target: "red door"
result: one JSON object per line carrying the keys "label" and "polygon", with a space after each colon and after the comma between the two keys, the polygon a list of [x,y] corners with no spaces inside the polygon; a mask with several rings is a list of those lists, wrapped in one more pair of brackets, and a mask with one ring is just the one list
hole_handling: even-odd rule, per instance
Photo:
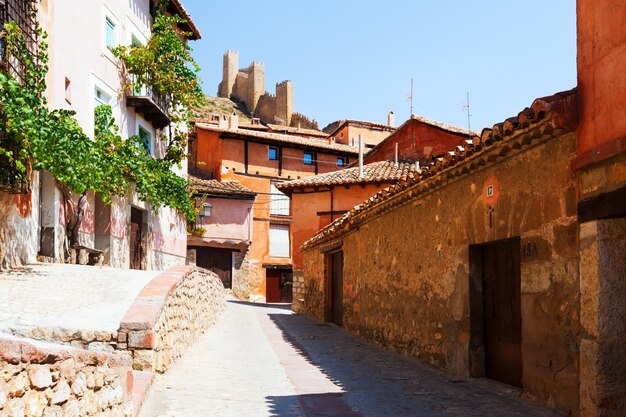
{"label": "red door", "polygon": [[266,269],[266,303],[278,303],[282,302],[282,292],[280,284],[281,276],[280,270]]}
{"label": "red door", "polygon": [[142,257],[142,211],[133,207],[131,210],[130,239],[130,269],[141,269]]}

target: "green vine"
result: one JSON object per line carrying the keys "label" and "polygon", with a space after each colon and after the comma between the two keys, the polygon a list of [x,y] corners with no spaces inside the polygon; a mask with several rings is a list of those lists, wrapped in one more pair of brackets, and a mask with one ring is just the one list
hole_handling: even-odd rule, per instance
{"label": "green vine", "polygon": [[[8,168],[12,181],[28,181],[31,169],[49,171],[58,181],[67,185],[76,193],[83,194],[88,190],[94,190],[105,202],[110,203],[113,196],[126,194],[134,185],[139,198],[152,204],[155,209],[162,206],[168,206],[180,210],[189,221],[195,218],[195,209],[190,194],[188,182],[170,170],[176,161],[172,159],[155,159],[140,145],[138,135],[124,141],[120,136],[109,106],[99,106],[95,112],[95,135],[93,141],[87,136],[74,118],[75,113],[67,110],[48,110],[44,94],[46,88],[45,79],[48,69],[47,44],[43,41],[39,43],[37,59],[29,50],[25,38],[16,23],[10,21],[4,25],[6,48],[5,60],[12,57],[23,64],[22,83],[18,82],[7,70],[0,71],[0,159]],[[38,35],[45,40],[45,34],[39,31]]]}
{"label": "green vine", "polygon": [[161,139],[165,140],[168,144],[164,159],[177,163],[184,159],[187,143],[187,130],[178,127],[186,125],[193,116],[192,109],[205,105],[206,97],[202,91],[197,73],[201,70],[191,55],[191,49],[183,39],[191,34],[179,29],[181,23],[185,23],[184,19],[177,15],[168,15],[164,12],[169,1],[161,0],[157,8],[152,29],[152,34],[146,45],[118,46],[112,50],[113,54],[120,59],[123,64],[128,79],[124,87],[127,92],[137,91],[146,86],[151,87],[167,98],[173,131],[169,139],[163,135]]}

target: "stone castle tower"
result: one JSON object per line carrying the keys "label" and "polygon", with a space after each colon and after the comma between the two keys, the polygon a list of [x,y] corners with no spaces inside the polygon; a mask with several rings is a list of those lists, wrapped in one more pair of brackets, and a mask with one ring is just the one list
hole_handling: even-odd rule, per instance
{"label": "stone castle tower", "polygon": [[[235,99],[244,103],[246,107],[255,117],[259,117],[264,123],[277,124],[291,126],[294,118],[293,101],[293,82],[288,80],[277,83],[275,96],[265,91],[265,69],[263,63],[255,61],[246,68],[239,69],[239,55],[237,51],[228,50],[223,57],[223,77],[218,89],[218,96]],[[301,127],[317,129],[317,123],[301,115],[298,115],[298,123]]]}

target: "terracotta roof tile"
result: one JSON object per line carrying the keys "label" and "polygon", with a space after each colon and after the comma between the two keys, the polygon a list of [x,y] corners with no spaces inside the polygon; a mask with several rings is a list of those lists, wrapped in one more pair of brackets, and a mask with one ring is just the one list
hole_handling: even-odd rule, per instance
{"label": "terracotta roof tile", "polygon": [[202,123],[196,123],[196,128],[209,131],[217,132],[234,136],[243,136],[251,138],[256,138],[276,142],[307,146],[313,148],[333,150],[352,155],[358,155],[358,148],[356,147],[330,142],[326,139],[322,139],[315,137],[305,137],[290,135],[273,133],[243,129],[236,129],[220,128],[213,125]]}
{"label": "terracotta roof tile", "polygon": [[188,179],[196,193],[207,194],[231,196],[238,196],[247,199],[255,199],[256,193],[240,184],[238,181],[232,180],[221,181],[214,179],[209,179],[202,177],[199,173],[188,174]]}
{"label": "terracotta roof tile", "polygon": [[[323,228],[303,245],[304,250],[335,238],[354,224],[379,208],[384,211],[389,209],[384,203],[396,201],[400,204],[418,197],[421,193],[420,186],[430,189],[437,187],[456,175],[467,174],[477,167],[497,161],[497,156],[502,156],[538,141],[575,131],[578,121],[577,87],[548,97],[536,99],[531,106],[519,113],[517,117],[509,118],[504,122],[495,124],[492,128],[484,128],[481,135],[466,141],[466,147],[459,147],[421,169],[417,175],[411,175],[391,186],[386,188]],[[462,164],[458,170],[454,168]]]}
{"label": "terracotta roof tile", "polygon": [[368,164],[363,166],[363,177],[359,177],[359,166],[322,174],[297,180],[288,181],[277,184],[277,188],[283,192],[290,191],[296,188],[321,186],[328,185],[339,185],[369,183],[392,182],[407,178],[412,173],[417,173],[415,163],[401,162],[397,165],[392,161],[381,161]]}

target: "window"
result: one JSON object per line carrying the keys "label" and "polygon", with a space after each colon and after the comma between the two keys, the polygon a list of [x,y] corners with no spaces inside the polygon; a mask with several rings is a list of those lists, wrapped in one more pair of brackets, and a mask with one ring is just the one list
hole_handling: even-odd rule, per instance
{"label": "window", "polygon": [[281,215],[288,216],[290,213],[290,199],[284,194],[276,188],[275,183],[271,183],[270,188],[270,215]]}
{"label": "window", "polygon": [[110,104],[111,102],[112,96],[106,92],[101,88],[97,86],[96,86],[94,91],[95,97],[95,105],[96,107],[100,105],[106,104]]}
{"label": "window", "polygon": [[108,16],[105,20],[105,30],[106,44],[107,48],[111,49],[115,47],[116,45],[116,32],[115,34],[116,26],[115,24]]}
{"label": "window", "polygon": [[252,121],[252,125],[260,125],[260,119],[258,118],[253,118]]}
{"label": "window", "polygon": [[275,147],[269,147],[268,155],[268,159],[271,160],[278,160],[278,149]]}
{"label": "window", "polygon": [[337,160],[337,166],[339,167],[343,167],[348,165],[348,158],[346,157],[338,157]]}
{"label": "window", "polygon": [[313,153],[309,152],[304,152],[303,159],[304,164],[307,165],[313,165],[314,160]]}
{"label": "window", "polygon": [[71,82],[66,76],[65,78],[65,99],[68,104],[71,104]]}
{"label": "window", "polygon": [[139,142],[140,146],[144,149],[150,154],[152,154],[152,134],[146,129],[141,126],[139,126],[138,130]]}
{"label": "window", "polygon": [[270,256],[275,257],[290,257],[290,229],[288,225],[270,224]]}

